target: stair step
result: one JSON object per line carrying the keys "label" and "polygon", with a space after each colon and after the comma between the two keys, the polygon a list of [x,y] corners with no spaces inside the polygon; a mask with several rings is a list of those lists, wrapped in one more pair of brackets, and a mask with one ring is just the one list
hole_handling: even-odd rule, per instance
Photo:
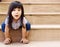
{"label": "stair step", "polygon": [[[31,29],[60,29],[60,25],[56,25],[52,24],[54,25],[31,25]],[[1,30],[1,26],[0,24],[0,28]]]}
{"label": "stair step", "polygon": [[[32,12],[34,13],[23,13],[27,16],[32,16],[35,15],[33,16],[39,15],[37,16],[44,15],[60,15],[60,12],[42,12],[36,13]],[[7,15],[7,13],[5,12],[0,12],[0,15]]]}
{"label": "stair step", "polygon": [[[32,30],[31,28],[28,39],[31,41],[60,41],[60,27],[56,25],[57,26],[51,26],[53,27],[49,26],[50,27],[46,26],[45,27],[41,26],[43,27],[39,27],[37,28],[36,26],[36,28],[32,26]],[[11,31],[10,34],[12,38],[12,41],[15,42],[20,40],[21,38],[21,34],[20,30],[9,30]],[[0,29],[0,42],[4,40],[4,34]],[[47,27],[47,28],[46,29],[46,27]],[[17,38],[18,38],[18,39],[17,40]],[[39,38],[39,39],[38,40],[38,38]]]}
{"label": "stair step", "polygon": [[[60,24],[60,13],[25,13],[25,16],[31,24]],[[0,13],[0,24],[4,21],[6,17],[6,13]],[[34,20],[31,19],[35,18],[34,19]]]}
{"label": "stair step", "polygon": [[9,45],[5,45],[1,42],[0,41],[0,46],[5,47],[60,47],[60,41],[32,41],[28,44],[24,44],[18,43],[13,43]]}
{"label": "stair step", "polygon": [[30,2],[60,2],[60,0],[30,0]]}
{"label": "stair step", "polygon": [[[18,1],[25,2],[60,2],[60,0],[13,0],[14,1]],[[2,2],[11,2],[13,1],[12,0],[2,0]]]}
{"label": "stair step", "polygon": [[[40,3],[33,2],[29,3],[31,2],[26,2],[24,3],[23,4],[25,13],[26,12],[60,12],[60,2],[54,2],[46,3],[48,2],[45,3],[41,2],[43,3],[39,2]],[[0,12],[7,12],[8,10],[8,9],[10,2],[1,2],[0,5]],[[26,8],[27,8],[27,9],[26,10]]]}
{"label": "stair step", "polygon": [[25,2],[29,2],[29,0],[9,0],[11,1],[7,0],[2,0],[2,2],[7,2],[18,1]]}
{"label": "stair step", "polygon": [[[22,2],[23,5],[52,5],[50,4],[55,5],[57,5],[58,4],[59,6],[60,2]],[[0,2],[0,4],[10,4],[12,2]]]}

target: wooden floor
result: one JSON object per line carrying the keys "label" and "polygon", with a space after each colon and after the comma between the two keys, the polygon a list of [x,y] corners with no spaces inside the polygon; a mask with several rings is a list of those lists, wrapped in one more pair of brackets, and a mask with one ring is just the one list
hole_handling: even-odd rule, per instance
{"label": "wooden floor", "polygon": [[60,47],[60,41],[32,41],[28,44],[24,44],[16,42],[18,43],[12,43],[8,45],[3,44],[5,43],[0,42],[0,46],[3,47]]}

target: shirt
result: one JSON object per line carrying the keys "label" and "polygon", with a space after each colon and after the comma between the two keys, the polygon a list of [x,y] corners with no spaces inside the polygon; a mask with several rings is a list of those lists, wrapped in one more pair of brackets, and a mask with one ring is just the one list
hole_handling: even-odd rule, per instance
{"label": "shirt", "polygon": [[[20,20],[21,19],[17,20],[17,22],[12,21],[12,27],[13,29],[17,29],[22,25],[20,21]],[[28,21],[24,16],[23,19],[23,24],[25,25]],[[8,15],[5,20],[5,24],[7,25],[8,23],[8,19],[9,21],[8,17],[9,19]]]}

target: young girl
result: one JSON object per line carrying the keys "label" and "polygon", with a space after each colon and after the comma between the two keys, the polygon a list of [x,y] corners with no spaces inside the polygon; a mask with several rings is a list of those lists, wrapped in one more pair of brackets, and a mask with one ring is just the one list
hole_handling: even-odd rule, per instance
{"label": "young girl", "polygon": [[4,32],[5,38],[4,43],[6,44],[10,44],[12,40],[11,39],[9,32],[11,32],[8,30],[12,29],[15,29],[16,30],[21,27],[22,31],[22,37],[21,42],[24,43],[28,43],[28,39],[27,39],[29,32],[30,28],[30,24],[27,20],[24,15],[24,9],[22,3],[18,1],[15,1],[11,3],[9,7],[8,13],[8,17],[7,15],[6,19],[2,24],[2,31]]}

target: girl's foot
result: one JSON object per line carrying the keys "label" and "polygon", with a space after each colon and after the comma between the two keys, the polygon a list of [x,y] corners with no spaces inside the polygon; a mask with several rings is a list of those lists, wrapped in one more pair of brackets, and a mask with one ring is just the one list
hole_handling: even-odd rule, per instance
{"label": "girl's foot", "polygon": [[6,38],[4,41],[4,45],[5,43],[6,45],[11,43],[12,42],[10,38]]}
{"label": "girl's foot", "polygon": [[21,41],[21,43],[28,44],[30,42],[26,39],[21,39],[20,43]]}

